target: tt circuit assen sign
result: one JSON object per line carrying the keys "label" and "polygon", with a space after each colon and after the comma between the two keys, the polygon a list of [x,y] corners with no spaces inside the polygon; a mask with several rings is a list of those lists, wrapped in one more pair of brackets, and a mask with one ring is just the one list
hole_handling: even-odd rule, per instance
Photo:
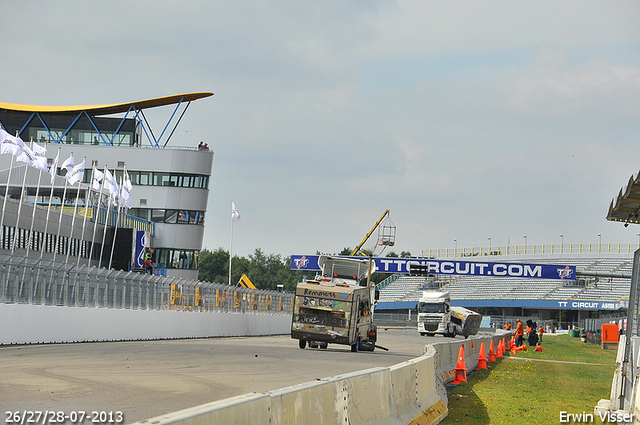
{"label": "tt circuit assen sign", "polygon": [[[546,264],[530,264],[502,262],[460,261],[429,259],[397,258],[371,258],[375,265],[375,271],[387,273],[409,273],[412,265],[423,266],[430,274],[449,275],[462,275],[496,277],[511,277],[564,280],[575,280],[576,272],[575,266],[554,265]],[[293,255],[291,259],[291,270],[320,270],[318,263],[318,255]]]}

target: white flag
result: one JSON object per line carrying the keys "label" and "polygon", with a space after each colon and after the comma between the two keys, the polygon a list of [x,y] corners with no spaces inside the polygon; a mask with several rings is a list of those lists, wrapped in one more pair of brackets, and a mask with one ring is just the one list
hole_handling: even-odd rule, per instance
{"label": "white flag", "polygon": [[116,199],[119,189],[118,191],[118,186],[116,181],[112,174],[110,173],[108,169],[105,169],[104,183],[104,187],[108,190],[110,194],[113,199]]}
{"label": "white flag", "polygon": [[132,186],[130,179],[127,172],[125,170],[124,175],[124,179],[122,185],[121,195],[121,199],[124,201],[127,208],[131,208],[132,204],[131,205],[130,193]]}
{"label": "white flag", "polygon": [[22,162],[23,162],[29,165],[33,165],[33,162],[35,157],[34,153],[27,145],[23,145],[22,150],[20,154],[16,156],[16,160]]}
{"label": "white flag", "polygon": [[239,212],[236,207],[234,202],[232,200],[232,222],[236,223],[240,221],[241,218]]}
{"label": "white flag", "polygon": [[47,172],[48,170],[46,154],[46,148],[40,146],[36,143],[34,143],[33,146],[34,160],[33,158],[32,165],[36,168],[42,171]]}
{"label": "white flag", "polygon": [[79,181],[81,181],[83,178],[85,166],[84,159],[81,163],[75,166],[69,171],[67,173],[65,177],[70,185],[72,185]]}
{"label": "white flag", "polygon": [[5,131],[0,128],[0,154],[10,153],[15,156],[17,156],[21,154],[24,147],[24,142],[18,137],[12,136]]}
{"label": "white flag", "polygon": [[70,157],[65,160],[62,164],[60,168],[65,168],[67,171],[68,174],[74,166],[74,160],[72,155],[70,155]]}
{"label": "white flag", "polygon": [[59,155],[60,151],[58,149],[58,152],[50,168],[49,169],[49,173],[51,176],[51,184],[55,183],[54,182],[57,170],[57,167],[59,159]]}
{"label": "white flag", "polygon": [[93,170],[92,184],[92,188],[97,191],[100,190],[100,180],[101,182],[105,174],[98,170],[94,167]]}

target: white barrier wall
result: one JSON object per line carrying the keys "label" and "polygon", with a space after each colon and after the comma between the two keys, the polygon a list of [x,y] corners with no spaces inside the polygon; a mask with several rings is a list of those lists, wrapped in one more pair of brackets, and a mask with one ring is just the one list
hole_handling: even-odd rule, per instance
{"label": "white barrier wall", "polygon": [[183,425],[226,424],[271,424],[275,425],[320,424],[381,425],[436,424],[442,421],[448,413],[445,383],[453,379],[453,370],[456,366],[460,347],[465,346],[465,366],[469,371],[477,368],[480,346],[483,341],[487,352],[492,339],[496,348],[499,340],[509,338],[511,334],[503,331],[498,331],[495,336],[474,337],[464,341],[453,340],[425,346],[425,355],[391,367],[371,369],[323,379],[261,394],[254,393],[215,402],[145,420],[137,423],[158,425],[177,424]]}
{"label": "white barrier wall", "polygon": [[2,326],[0,333],[0,345],[12,344],[70,342],[135,340],[232,336],[288,334],[290,330],[291,316],[280,314],[246,314],[219,312],[194,312],[68,307],[64,307],[24,304],[0,304],[0,322]]}

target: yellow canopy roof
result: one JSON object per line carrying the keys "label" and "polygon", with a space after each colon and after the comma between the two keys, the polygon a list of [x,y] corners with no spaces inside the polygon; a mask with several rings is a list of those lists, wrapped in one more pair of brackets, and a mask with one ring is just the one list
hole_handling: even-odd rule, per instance
{"label": "yellow canopy roof", "polygon": [[23,112],[29,112],[65,114],[75,114],[84,111],[93,116],[104,115],[109,115],[121,113],[125,113],[133,106],[139,110],[174,104],[181,102],[196,100],[214,95],[210,92],[200,92],[198,93],[192,93],[175,95],[124,103],[101,105],[69,106],[55,106],[27,105],[7,103],[0,102],[0,109]]}

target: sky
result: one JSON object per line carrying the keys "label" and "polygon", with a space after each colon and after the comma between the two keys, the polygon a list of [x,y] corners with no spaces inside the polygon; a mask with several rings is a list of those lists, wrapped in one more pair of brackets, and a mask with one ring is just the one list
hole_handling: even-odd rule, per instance
{"label": "sky", "polygon": [[[215,152],[203,245],[204,249],[231,248],[235,255],[249,256],[258,248],[268,255],[334,253],[358,245],[387,209],[396,231],[395,246],[377,254],[406,251],[416,256],[431,249],[517,245],[530,244],[640,243],[640,227],[606,221],[609,203],[640,168],[640,2],[634,1],[352,1],[119,1],[100,2],[23,0],[1,2],[2,29],[0,36],[4,62],[0,80],[0,102],[45,105],[87,105],[125,102],[190,92],[214,92],[214,96],[192,103],[169,144],[193,147],[202,139]],[[161,108],[147,112],[156,133],[161,131],[174,108]],[[240,211],[241,221],[231,226],[231,201]],[[365,247],[374,247],[377,232]]]}

